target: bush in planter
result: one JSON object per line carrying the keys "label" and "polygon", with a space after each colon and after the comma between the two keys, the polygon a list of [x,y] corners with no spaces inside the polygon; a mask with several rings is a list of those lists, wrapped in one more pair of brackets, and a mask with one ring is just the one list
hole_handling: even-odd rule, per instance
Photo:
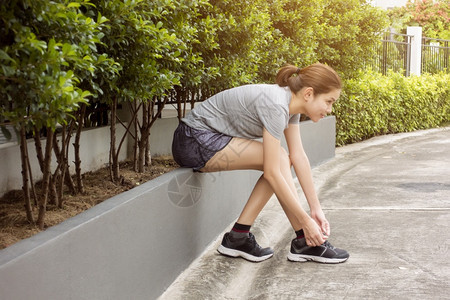
{"label": "bush in planter", "polygon": [[425,74],[419,77],[415,76],[407,77],[392,72],[385,76],[372,71],[361,72],[357,78],[345,81],[344,87],[340,99],[334,106],[334,111],[337,121],[336,127],[337,135],[336,140],[337,146],[360,141],[377,135],[410,131],[435,127],[450,120],[450,88],[448,84],[450,80],[450,75],[442,73],[435,75]]}
{"label": "bush in planter", "polygon": [[[95,90],[93,78],[98,69],[108,72],[115,72],[114,62],[106,56],[98,53],[96,48],[103,36],[101,32],[104,20],[100,15],[98,23],[82,14],[81,10],[90,3],[85,0],[75,0],[69,3],[40,0],[25,0],[21,1],[8,1],[0,7],[0,123],[9,122],[18,132],[21,148],[22,175],[25,206],[28,222],[34,223],[29,189],[35,186],[30,182],[32,177],[29,167],[26,132],[34,131],[36,150],[43,179],[43,192],[36,200],[39,209],[37,223],[43,229],[47,202],[50,193],[60,207],[62,201],[61,193],[56,192],[56,178],[67,170],[66,158],[61,155],[65,150],[54,150],[58,161],[57,171],[51,171],[52,151],[57,148],[56,135],[56,127],[61,124],[63,128],[71,121],[70,116],[82,105]],[[45,146],[41,145],[39,135],[40,131],[45,131],[47,137]],[[59,190],[62,190],[63,180],[61,180]]]}

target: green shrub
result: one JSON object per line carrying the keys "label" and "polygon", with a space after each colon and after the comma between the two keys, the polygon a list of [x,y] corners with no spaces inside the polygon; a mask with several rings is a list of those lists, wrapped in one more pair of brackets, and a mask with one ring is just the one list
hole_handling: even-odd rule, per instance
{"label": "green shrub", "polygon": [[340,99],[334,106],[334,111],[337,121],[336,127],[337,135],[336,141],[337,146],[360,141],[374,136],[391,133],[406,132],[422,129],[437,127],[443,123],[450,120],[450,75],[442,73],[434,75],[425,74],[421,76],[404,77],[400,74],[390,72],[387,76],[371,71],[360,72],[357,78],[345,81],[344,87]]}

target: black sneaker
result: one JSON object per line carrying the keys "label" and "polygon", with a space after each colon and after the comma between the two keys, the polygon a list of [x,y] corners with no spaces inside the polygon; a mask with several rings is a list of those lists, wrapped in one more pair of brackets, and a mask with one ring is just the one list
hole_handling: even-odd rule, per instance
{"label": "black sneaker", "polygon": [[249,237],[246,237],[235,239],[232,238],[229,233],[226,233],[223,238],[222,243],[217,250],[221,254],[232,257],[241,257],[247,260],[254,262],[260,262],[269,258],[273,256],[273,250],[270,248],[261,248],[256,241],[254,235],[251,233],[249,233]]}
{"label": "black sneaker", "polygon": [[313,261],[323,263],[340,263],[346,261],[349,257],[349,253],[345,250],[337,248],[333,246],[327,241],[320,246],[314,247],[307,246],[306,241],[304,238],[292,240],[290,252],[288,255],[288,260],[298,262]]}

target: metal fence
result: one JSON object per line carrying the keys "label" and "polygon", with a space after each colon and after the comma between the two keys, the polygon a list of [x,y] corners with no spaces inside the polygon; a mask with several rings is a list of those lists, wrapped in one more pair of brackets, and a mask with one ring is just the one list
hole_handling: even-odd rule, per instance
{"label": "metal fence", "polygon": [[[412,35],[400,34],[390,32],[383,33],[379,43],[375,45],[376,54],[373,62],[370,64],[373,69],[385,75],[388,70],[402,73],[406,76],[410,76],[411,54],[411,49]],[[449,57],[450,53],[449,40],[435,39],[424,37],[422,38],[421,63],[421,72],[434,74],[442,71],[450,74]]]}
{"label": "metal fence", "polygon": [[376,56],[372,67],[374,70],[386,75],[387,71],[390,70],[403,73],[405,76],[409,76],[411,52],[411,40],[412,36],[408,35],[389,32],[384,32],[380,42],[376,46]]}
{"label": "metal fence", "polygon": [[449,57],[450,53],[449,40],[435,39],[424,37],[422,40],[422,50],[421,73],[437,73],[443,71],[450,72],[449,65]]}

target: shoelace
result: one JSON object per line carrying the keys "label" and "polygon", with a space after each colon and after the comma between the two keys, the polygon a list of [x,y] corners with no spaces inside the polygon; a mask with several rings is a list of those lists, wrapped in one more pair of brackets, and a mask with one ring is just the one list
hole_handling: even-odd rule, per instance
{"label": "shoelace", "polygon": [[258,244],[257,243],[255,237],[251,232],[249,235],[250,239],[250,242],[253,248],[261,249],[261,246]]}
{"label": "shoelace", "polygon": [[328,240],[327,240],[323,243],[323,247],[324,246],[331,249],[332,250],[333,250],[336,248],[330,244]]}

